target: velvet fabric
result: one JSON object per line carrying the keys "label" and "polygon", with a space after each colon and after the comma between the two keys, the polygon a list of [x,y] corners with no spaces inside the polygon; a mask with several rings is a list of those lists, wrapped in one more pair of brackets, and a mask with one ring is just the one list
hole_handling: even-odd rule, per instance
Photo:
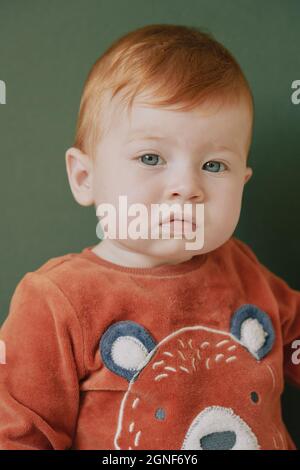
{"label": "velvet fabric", "polygon": [[261,264],[249,246],[232,236],[225,244],[213,251],[177,265],[165,265],[153,268],[132,268],[120,266],[100,258],[87,247],[79,253],[71,253],[51,259],[34,272],[27,273],[18,284],[12,298],[8,315],[1,328],[1,339],[6,349],[6,364],[0,364],[0,449],[156,449],[296,449],[282,419],[280,398],[286,378],[300,388],[300,367],[295,360],[293,341],[300,338],[300,293]]}

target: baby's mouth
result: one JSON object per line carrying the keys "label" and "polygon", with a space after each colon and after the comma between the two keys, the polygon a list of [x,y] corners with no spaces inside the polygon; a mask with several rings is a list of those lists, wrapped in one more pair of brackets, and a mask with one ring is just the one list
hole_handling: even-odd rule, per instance
{"label": "baby's mouth", "polygon": [[197,227],[197,225],[193,222],[187,220],[176,218],[171,217],[169,221],[162,222],[158,225],[162,226],[160,227],[169,228],[176,231],[182,231],[180,232],[186,231],[190,232],[191,231],[195,231]]}

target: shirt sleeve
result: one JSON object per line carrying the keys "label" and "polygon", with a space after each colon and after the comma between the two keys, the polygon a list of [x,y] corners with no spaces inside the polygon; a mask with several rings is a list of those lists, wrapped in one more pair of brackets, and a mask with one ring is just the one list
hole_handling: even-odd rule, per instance
{"label": "shirt sleeve", "polygon": [[59,287],[45,275],[34,272],[25,275],[18,284],[11,300],[9,313],[1,328],[0,335],[2,355],[0,366],[0,449],[7,450],[41,450],[52,449],[63,450],[71,447],[77,419],[79,402],[79,380],[84,374],[82,330],[73,308]]}
{"label": "shirt sleeve", "polygon": [[279,312],[281,323],[283,347],[284,359],[284,374],[287,380],[296,386],[300,388],[300,291],[291,288],[286,281],[270,271],[267,267],[260,263],[253,251],[244,243],[236,239],[241,248],[257,265],[259,269],[263,274],[269,285],[278,305]]}

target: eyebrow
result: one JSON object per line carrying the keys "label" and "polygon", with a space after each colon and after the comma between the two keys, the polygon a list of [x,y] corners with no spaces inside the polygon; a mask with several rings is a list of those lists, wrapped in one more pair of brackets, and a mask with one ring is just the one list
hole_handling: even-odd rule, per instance
{"label": "eyebrow", "polygon": [[[128,143],[132,142],[134,140],[166,140],[169,138],[165,136],[156,136],[144,134],[144,131],[142,131],[136,130],[138,131],[133,131],[129,140],[128,139]],[[225,151],[237,156],[240,157],[240,154],[238,154],[233,150],[225,146],[221,145],[217,145],[211,149],[212,152],[223,151]]]}
{"label": "eyebrow", "polygon": [[138,138],[140,139],[138,140],[160,140],[167,139],[167,137],[163,136],[159,136],[147,135],[142,132],[138,131],[132,133],[130,139],[127,141],[130,142]]}

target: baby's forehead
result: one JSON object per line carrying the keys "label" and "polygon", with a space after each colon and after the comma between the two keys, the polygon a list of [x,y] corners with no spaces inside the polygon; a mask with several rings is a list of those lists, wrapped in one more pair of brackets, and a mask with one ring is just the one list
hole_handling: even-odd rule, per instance
{"label": "baby's forehead", "polygon": [[125,143],[132,143],[142,140],[158,140],[162,141],[177,140],[192,146],[198,144],[200,140],[216,138],[225,143],[230,139],[230,135],[234,136],[238,134],[240,140],[248,140],[252,122],[252,113],[246,100],[218,101],[206,102],[190,109],[182,109],[179,105],[169,106],[158,106],[150,102],[146,102],[140,99],[135,99],[131,106],[118,102],[108,109],[108,131],[112,137],[118,135],[118,139]]}
{"label": "baby's forehead", "polygon": [[192,106],[187,103],[179,103],[172,105],[162,105],[156,104],[155,98],[150,96],[143,98],[144,95],[139,95],[133,99],[132,103],[129,104],[119,99],[115,100],[105,109],[111,119],[118,120],[125,120],[130,130],[136,126],[141,126],[143,123],[149,125],[156,124],[156,119],[165,120],[178,118],[183,120],[187,118],[192,119],[196,119],[200,117],[211,117],[219,113],[243,113],[247,112],[252,114],[252,109],[246,96],[237,97],[224,95],[208,98],[196,105]]}

